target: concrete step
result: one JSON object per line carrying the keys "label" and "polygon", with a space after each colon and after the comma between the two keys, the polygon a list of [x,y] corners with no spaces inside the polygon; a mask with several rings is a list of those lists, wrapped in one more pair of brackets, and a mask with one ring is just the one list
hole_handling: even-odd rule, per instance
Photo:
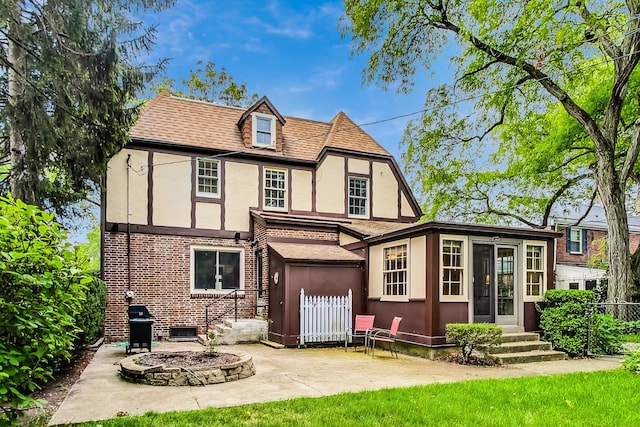
{"label": "concrete step", "polygon": [[244,319],[236,321],[227,319],[221,324],[215,325],[214,329],[216,333],[216,344],[229,345],[241,343],[250,343],[259,342],[267,336],[267,321],[256,319]]}
{"label": "concrete step", "polygon": [[534,362],[563,360],[567,358],[565,353],[553,350],[535,350],[533,351],[515,353],[504,353],[492,354],[491,356],[499,360],[504,364],[529,363]]}
{"label": "concrete step", "polygon": [[513,333],[503,333],[502,338],[503,343],[513,342],[532,341],[539,341],[540,337],[538,333],[524,332],[517,332]]}
{"label": "concrete step", "polygon": [[499,325],[502,329],[503,333],[522,333],[524,332],[524,328],[523,326],[513,325]]}
{"label": "concrete step", "polygon": [[517,342],[508,342],[504,343],[497,347],[491,348],[488,352],[493,354],[500,353],[511,353],[526,352],[538,350],[546,351],[552,349],[551,343],[542,341],[519,341]]}

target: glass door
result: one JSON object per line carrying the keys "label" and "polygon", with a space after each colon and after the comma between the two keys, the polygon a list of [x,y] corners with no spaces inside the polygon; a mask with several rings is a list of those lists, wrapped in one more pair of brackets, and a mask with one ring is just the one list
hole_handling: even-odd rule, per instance
{"label": "glass door", "polygon": [[474,323],[495,323],[495,314],[494,269],[495,264],[494,255],[494,245],[482,244],[473,244],[473,318]]}
{"label": "glass door", "polygon": [[496,247],[496,263],[497,301],[496,324],[517,324],[515,279],[516,275],[515,267],[516,263],[515,261],[516,253],[514,247]]}

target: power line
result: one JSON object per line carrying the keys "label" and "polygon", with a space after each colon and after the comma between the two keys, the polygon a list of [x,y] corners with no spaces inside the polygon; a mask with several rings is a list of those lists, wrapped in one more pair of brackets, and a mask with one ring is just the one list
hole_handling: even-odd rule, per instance
{"label": "power line", "polygon": [[[415,111],[368,122],[357,124],[334,130],[330,130],[313,135],[287,141],[288,144],[324,137],[329,135],[352,130],[368,126],[384,123],[425,113],[435,110],[439,106],[431,106]],[[566,75],[591,69],[599,65],[607,64],[619,59],[623,59],[640,53],[636,52],[630,52],[626,54],[611,58],[606,58],[601,61],[578,67],[565,71],[561,74]],[[471,96],[450,102],[448,105],[457,105],[476,100],[486,96],[517,89],[521,85],[515,84],[491,92]],[[234,152],[198,157],[204,159],[215,159],[221,157],[246,153],[246,151],[234,151]],[[149,167],[153,167],[180,163],[191,162],[191,159],[172,162],[167,162],[150,165]],[[545,75],[544,77],[527,80],[527,81],[540,83],[546,80],[551,80],[551,76]],[[640,28],[628,33],[628,35],[634,34],[640,32]],[[143,166],[140,171],[133,170],[139,175],[143,172],[145,167]],[[262,147],[255,147],[254,149],[262,149]]]}

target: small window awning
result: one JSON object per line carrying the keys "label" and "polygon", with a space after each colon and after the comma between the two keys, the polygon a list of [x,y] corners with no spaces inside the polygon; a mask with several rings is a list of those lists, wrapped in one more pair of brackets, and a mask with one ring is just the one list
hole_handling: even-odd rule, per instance
{"label": "small window awning", "polygon": [[364,258],[337,245],[319,244],[283,243],[269,243],[268,246],[285,260],[289,261],[308,262],[347,262],[351,263],[358,262],[363,262]]}

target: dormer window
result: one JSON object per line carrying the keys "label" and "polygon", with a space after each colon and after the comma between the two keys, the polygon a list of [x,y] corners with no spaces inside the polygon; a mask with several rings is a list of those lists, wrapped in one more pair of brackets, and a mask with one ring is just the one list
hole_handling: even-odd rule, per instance
{"label": "dormer window", "polygon": [[271,148],[275,149],[276,145],[276,121],[274,116],[258,113],[253,113],[252,116],[253,129],[252,136],[253,145],[257,147],[267,148]]}

